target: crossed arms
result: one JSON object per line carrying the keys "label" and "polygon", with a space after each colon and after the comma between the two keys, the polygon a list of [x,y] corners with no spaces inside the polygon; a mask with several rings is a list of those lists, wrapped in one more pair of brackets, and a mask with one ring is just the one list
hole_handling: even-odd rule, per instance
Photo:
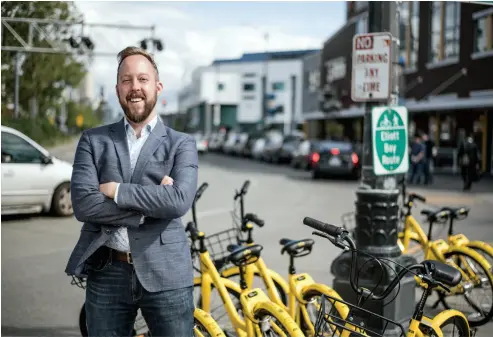
{"label": "crossed arms", "polygon": [[117,226],[139,227],[143,216],[155,218],[173,219],[183,216],[191,206],[197,186],[198,157],[195,142],[192,137],[187,137],[180,143],[174,159],[174,166],[170,175],[173,177],[173,184],[149,185],[145,186],[137,184],[121,183],[118,189],[118,203],[107,197],[100,191],[100,184],[92,153],[92,147],[88,134],[83,132],[76,151],[71,182],[71,192],[74,214],[78,221]]}

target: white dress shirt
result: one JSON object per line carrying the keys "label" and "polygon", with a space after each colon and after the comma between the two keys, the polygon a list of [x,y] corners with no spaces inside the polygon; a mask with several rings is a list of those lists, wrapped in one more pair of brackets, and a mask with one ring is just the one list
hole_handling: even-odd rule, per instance
{"label": "white dress shirt", "polygon": [[[133,174],[134,169],[142,148],[151,132],[157,124],[157,115],[141,130],[141,136],[137,137],[135,131],[128,122],[126,118],[124,118],[124,122],[131,166],[131,174]],[[117,229],[106,243],[106,246],[122,252],[130,252],[130,248],[127,228],[123,226]],[[119,185],[118,183],[115,193],[114,201],[118,204],[118,195]],[[144,220],[144,215],[141,221],[142,224]]]}

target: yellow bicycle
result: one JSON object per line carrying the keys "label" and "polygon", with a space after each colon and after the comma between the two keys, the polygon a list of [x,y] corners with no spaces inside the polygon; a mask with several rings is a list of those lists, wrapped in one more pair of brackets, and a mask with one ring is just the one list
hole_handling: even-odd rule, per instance
{"label": "yellow bicycle", "polygon": [[[457,310],[445,310],[432,318],[424,316],[423,312],[427,299],[431,294],[433,289],[440,288],[446,291],[450,291],[449,287],[455,287],[461,282],[461,274],[459,270],[438,261],[426,260],[421,263],[406,267],[402,267],[390,284],[381,294],[377,295],[365,288],[357,287],[356,275],[357,265],[357,255],[358,251],[348,231],[344,228],[326,224],[306,216],[302,223],[318,231],[312,233],[329,240],[336,246],[352,253],[351,273],[349,277],[351,286],[358,295],[357,305],[345,302],[337,298],[328,298],[332,302],[340,302],[350,308],[348,315],[341,317],[338,312],[333,309],[328,311],[322,305],[316,325],[316,336],[362,337],[373,336],[383,337],[390,324],[399,331],[401,337],[442,337],[452,329],[453,337],[470,337],[471,333],[466,316]],[[407,330],[400,324],[363,308],[363,304],[368,300],[384,300],[398,284],[407,273],[413,273],[421,282],[425,289],[420,300],[416,306]],[[381,329],[370,328],[365,322],[372,318],[384,322]],[[380,264],[385,261],[364,253],[371,259]]]}
{"label": "yellow bicycle", "polygon": [[[303,337],[304,335],[287,311],[270,300],[260,288],[248,289],[244,276],[246,270],[259,258],[263,247],[259,245],[240,248],[232,251],[228,257],[229,261],[240,268],[240,285],[221,277],[209,254],[204,241],[205,236],[204,232],[199,232],[191,221],[186,229],[189,233],[194,247],[197,240],[199,244],[200,267],[201,275],[195,278],[194,283],[196,287],[200,287],[201,293],[200,306],[205,312],[210,312],[210,298],[213,287],[218,291],[233,327],[239,337],[255,337],[266,336]],[[240,298],[240,308],[234,305],[232,297]]]}
{"label": "yellow bicycle", "polygon": [[[304,334],[308,336],[315,336],[314,324],[319,306],[319,302],[323,295],[340,297],[333,289],[323,284],[316,283],[310,275],[306,273],[297,274],[293,259],[311,254],[314,243],[312,239],[297,240],[281,239],[280,243],[283,247],[280,254],[288,253],[290,260],[288,282],[274,270],[268,268],[261,257],[246,270],[244,278],[248,288],[252,288],[254,279],[258,278],[265,286],[268,297],[274,302],[288,311],[291,316],[301,328]],[[265,223],[252,213],[244,214],[244,197],[247,192],[249,184],[248,179],[235,195],[235,201],[239,198],[240,212],[240,224],[239,229],[235,228],[220,232],[221,239],[216,239],[218,232],[206,238],[206,242],[229,242],[226,247],[229,251],[237,249],[243,245],[250,246],[256,245],[253,239],[253,223],[262,228]],[[240,276],[240,268],[236,266],[230,266],[225,263],[224,254],[218,260],[216,251],[215,258],[216,265],[221,265],[221,276],[230,279]],[[340,303],[335,303],[341,315],[347,314],[348,309]],[[197,227],[196,206],[197,197],[192,205],[192,213],[195,225]],[[205,188],[200,187],[198,191],[199,198]],[[243,239],[239,234],[247,232],[247,238]],[[214,247],[210,243],[207,247]]]}
{"label": "yellow bicycle", "polygon": [[[427,217],[429,224],[428,236],[426,235],[416,219],[412,216],[411,211],[415,200],[425,200],[422,196],[410,192],[405,204],[404,229],[398,236],[398,244],[404,254],[411,253],[410,242],[418,243],[417,247],[422,249],[425,255],[424,260],[437,260],[450,265],[458,269],[462,275],[462,281],[457,286],[452,288],[449,295],[438,290],[439,300],[435,303],[434,308],[441,302],[447,309],[457,304],[452,300],[462,295],[473,311],[468,316],[469,324],[474,327],[486,324],[493,318],[493,277],[490,263],[480,254],[466,246],[450,245],[442,239],[432,240],[431,236],[433,225],[437,223],[446,223],[452,214],[448,209],[442,209],[437,211],[426,209],[420,212]],[[478,297],[477,300],[486,300],[487,304],[479,303],[472,297],[472,290],[485,290],[489,293]]]}

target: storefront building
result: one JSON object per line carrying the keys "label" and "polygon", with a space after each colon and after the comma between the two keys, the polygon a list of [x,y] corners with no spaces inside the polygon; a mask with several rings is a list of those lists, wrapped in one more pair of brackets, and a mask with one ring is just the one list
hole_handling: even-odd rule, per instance
{"label": "storefront building", "polygon": [[[410,133],[425,132],[434,140],[438,147],[437,171],[450,172],[457,172],[456,148],[464,135],[473,135],[481,151],[483,171],[493,175],[493,159],[491,154],[493,146],[493,84],[492,75],[486,75],[493,71],[493,6],[459,2],[403,2],[401,10],[402,15],[401,30],[401,54],[404,64],[401,93],[404,98],[402,104],[407,107],[410,115]],[[351,56],[351,43],[353,34],[367,32],[365,7],[360,4],[359,10],[348,2],[348,23],[332,38],[325,43],[322,53],[320,90],[324,93],[330,88],[331,95],[326,94],[323,104],[334,101],[333,94],[341,107],[327,106],[323,115],[319,116],[325,126],[329,123],[335,124],[343,135],[357,142],[362,138],[362,119],[364,107],[350,100]],[[336,80],[328,73],[326,64],[338,56],[346,60],[346,72],[344,78]]]}

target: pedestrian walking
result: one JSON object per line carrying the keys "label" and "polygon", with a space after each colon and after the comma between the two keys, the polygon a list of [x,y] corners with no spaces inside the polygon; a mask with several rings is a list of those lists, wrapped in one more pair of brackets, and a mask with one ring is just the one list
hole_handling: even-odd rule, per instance
{"label": "pedestrian walking", "polygon": [[436,147],[434,141],[430,139],[426,133],[423,133],[422,137],[423,143],[425,147],[425,154],[423,162],[423,168],[424,184],[427,185],[433,182],[433,174],[432,169],[437,152]]}
{"label": "pedestrian walking", "polygon": [[481,158],[478,147],[473,138],[471,134],[464,140],[460,143],[458,151],[457,158],[459,164],[461,168],[461,175],[463,182],[463,191],[470,190],[473,182],[479,180],[480,174],[480,170]]}
{"label": "pedestrian walking", "polygon": [[425,147],[420,136],[416,134],[414,141],[411,146],[410,157],[411,155],[411,170],[409,178],[409,183],[412,184],[414,183],[419,184],[424,171]]}
{"label": "pedestrian walking", "polygon": [[71,193],[75,217],[83,223],[79,239],[69,259],[66,269],[67,274],[87,278],[86,297],[86,311],[89,336],[130,336],[138,309],[142,312],[152,336],[193,336],[193,271],[189,244],[180,218],[190,209],[197,187],[198,155],[194,138],[165,126],[156,113],[156,101],[163,89],[157,66],[150,54],[138,47],[127,47],[118,54],[116,93],[125,116],[119,122],[84,131],[79,141],[75,155],[71,185]]}

